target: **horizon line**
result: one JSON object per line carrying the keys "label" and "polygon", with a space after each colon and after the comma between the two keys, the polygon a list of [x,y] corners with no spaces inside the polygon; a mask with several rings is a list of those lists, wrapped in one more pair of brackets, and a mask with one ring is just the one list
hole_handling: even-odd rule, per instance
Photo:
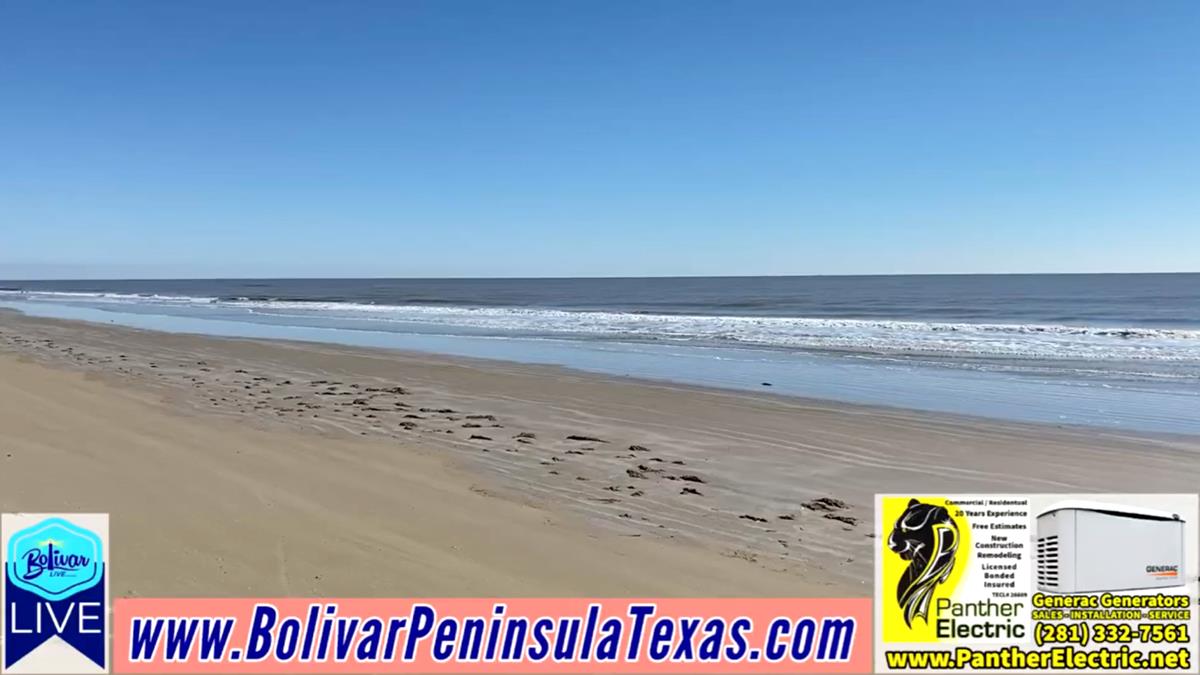
{"label": "horizon line", "polygon": [[398,280],[421,281],[518,280],[525,281],[548,280],[585,280],[668,279],[738,279],[908,277],[1002,276],[1125,276],[1148,275],[1181,275],[1200,274],[1200,271],[1147,271],[1143,272],[985,272],[973,273],[951,272],[907,273],[813,274],[768,274],[764,275],[744,274],[716,275],[597,275],[575,276],[419,276],[415,277],[395,276],[194,276],[168,277],[103,277],[51,278],[47,277],[27,278],[0,278],[0,282],[62,282],[117,281],[137,282],[148,281],[221,281],[244,280],[270,281],[287,280]]}

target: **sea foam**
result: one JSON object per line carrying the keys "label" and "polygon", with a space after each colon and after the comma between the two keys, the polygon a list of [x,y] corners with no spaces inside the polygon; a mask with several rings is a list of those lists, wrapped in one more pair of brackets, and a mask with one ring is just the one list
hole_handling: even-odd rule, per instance
{"label": "sea foam", "polygon": [[934,321],[756,316],[729,316],[564,310],[550,308],[367,304],[363,303],[102,293],[0,291],[0,296],[17,296],[26,301],[77,303],[95,306],[136,305],[143,310],[199,316],[220,311],[223,318],[242,316],[243,320],[310,325],[314,320],[338,322],[351,329],[401,331],[409,328],[451,335],[458,334],[598,340],[669,342],[691,345],[850,352],[887,355],[917,355],[954,358],[1025,359],[1081,361],[1126,361],[1200,364],[1200,330],[1122,326],[942,322]]}

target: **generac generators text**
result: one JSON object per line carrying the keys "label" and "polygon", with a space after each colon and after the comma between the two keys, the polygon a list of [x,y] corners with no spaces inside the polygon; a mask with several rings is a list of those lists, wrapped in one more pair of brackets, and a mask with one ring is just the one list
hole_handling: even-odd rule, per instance
{"label": "generac generators text", "polygon": [[1189,608],[1189,599],[1187,595],[1171,595],[1161,594],[1141,596],[1129,595],[1115,595],[1111,593],[1105,593],[1098,595],[1075,595],[1065,596],[1036,593],[1031,597],[1033,606],[1039,608]]}

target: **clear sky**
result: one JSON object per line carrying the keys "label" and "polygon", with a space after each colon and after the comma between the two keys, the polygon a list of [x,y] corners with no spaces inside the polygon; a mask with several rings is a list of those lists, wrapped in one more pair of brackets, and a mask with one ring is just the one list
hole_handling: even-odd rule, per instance
{"label": "clear sky", "polygon": [[1200,271],[1200,1],[883,2],[515,1],[258,2],[252,1],[53,2],[8,0],[0,5],[0,278],[254,276],[530,276],[911,273],[1061,271]]}

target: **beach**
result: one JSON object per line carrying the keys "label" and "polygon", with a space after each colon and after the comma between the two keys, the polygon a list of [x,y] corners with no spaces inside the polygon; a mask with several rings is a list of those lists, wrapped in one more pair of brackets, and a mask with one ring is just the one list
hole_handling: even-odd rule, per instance
{"label": "beach", "polygon": [[1029,424],[604,376],[554,367],[327,344],[207,337],[2,313],[0,320],[0,510],[111,512],[113,541],[139,542],[114,558],[113,595],[182,596],[247,595],[595,595],[866,596],[875,546],[874,493],[1157,491],[1192,492],[1200,477],[1200,440],[1193,436]]}
{"label": "beach", "polygon": [[1199,435],[1200,325],[1196,312],[1200,275],[1002,275],[838,277],[487,279],[195,279],[0,281],[0,305],[33,316],[103,323],[167,332],[326,343],[565,367],[597,374],[881,406],[1044,424],[1084,425],[1118,430]]}

